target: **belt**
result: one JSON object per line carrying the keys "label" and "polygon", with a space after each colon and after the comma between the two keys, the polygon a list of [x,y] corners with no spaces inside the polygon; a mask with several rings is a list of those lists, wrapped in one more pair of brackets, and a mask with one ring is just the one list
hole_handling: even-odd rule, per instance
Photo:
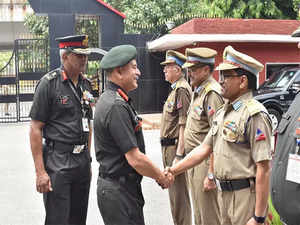
{"label": "belt", "polygon": [[123,184],[129,183],[132,184],[140,184],[141,180],[138,176],[137,174],[131,173],[126,175],[116,176],[108,174],[100,173],[99,172],[99,176],[104,179],[109,181],[116,182]]}
{"label": "belt", "polygon": [[85,150],[87,145],[83,144],[70,144],[58,141],[55,141],[47,139],[46,140],[45,142],[47,146],[54,148],[58,150],[69,151],[75,154],[78,154],[84,151]]}
{"label": "belt", "polygon": [[178,138],[161,138],[160,140],[161,146],[169,146],[176,145],[178,140]]}
{"label": "belt", "polygon": [[216,184],[219,190],[222,191],[234,191],[239,190],[250,187],[250,180],[253,180],[255,183],[255,178],[247,178],[249,179],[245,179],[229,180],[220,180],[216,179]]}

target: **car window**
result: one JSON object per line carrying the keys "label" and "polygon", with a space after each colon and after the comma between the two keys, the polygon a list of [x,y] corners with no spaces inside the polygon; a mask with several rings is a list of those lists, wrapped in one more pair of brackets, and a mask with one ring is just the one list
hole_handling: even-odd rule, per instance
{"label": "car window", "polygon": [[295,81],[294,79],[294,83],[300,84],[300,74],[299,72],[296,76]]}
{"label": "car window", "polygon": [[269,80],[264,83],[263,87],[266,88],[282,88],[287,86],[295,75],[297,71],[294,71],[290,70],[288,71],[281,71],[277,73],[276,73],[272,76],[271,76]]}

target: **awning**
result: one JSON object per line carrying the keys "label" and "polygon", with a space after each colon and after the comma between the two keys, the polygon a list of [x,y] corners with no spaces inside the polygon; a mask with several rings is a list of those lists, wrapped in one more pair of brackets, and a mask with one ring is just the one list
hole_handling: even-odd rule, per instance
{"label": "awning", "polygon": [[167,34],[153,41],[147,42],[147,49],[152,52],[159,51],[164,51],[172,49],[177,49],[186,46],[194,44],[198,42],[253,42],[276,43],[296,43],[300,42],[300,37],[292,37],[289,35],[277,35],[255,34]]}

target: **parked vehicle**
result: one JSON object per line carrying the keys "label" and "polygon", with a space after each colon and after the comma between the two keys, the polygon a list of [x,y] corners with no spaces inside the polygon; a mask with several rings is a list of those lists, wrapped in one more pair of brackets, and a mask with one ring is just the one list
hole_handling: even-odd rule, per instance
{"label": "parked vehicle", "polygon": [[281,70],[274,73],[269,79],[264,82],[254,94],[256,100],[260,101],[266,108],[271,116],[273,129],[274,131],[277,127],[282,118],[282,114],[286,112],[300,89],[300,67],[296,67],[294,68],[290,68]]}

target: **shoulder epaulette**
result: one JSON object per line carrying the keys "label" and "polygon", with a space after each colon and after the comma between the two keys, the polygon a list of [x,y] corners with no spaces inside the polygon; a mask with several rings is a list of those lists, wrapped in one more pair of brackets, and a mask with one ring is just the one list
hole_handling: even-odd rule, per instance
{"label": "shoulder epaulette", "polygon": [[216,115],[220,113],[222,111],[220,110],[224,108],[224,104],[220,105],[216,110]]}
{"label": "shoulder epaulette", "polygon": [[255,99],[251,99],[245,102],[245,106],[246,106],[250,114],[250,116],[252,116],[260,112],[267,112],[266,108],[260,103],[256,100]]}
{"label": "shoulder epaulette", "polygon": [[58,70],[53,70],[55,71],[51,71],[44,76],[49,80],[51,80],[57,77],[58,73]]}

